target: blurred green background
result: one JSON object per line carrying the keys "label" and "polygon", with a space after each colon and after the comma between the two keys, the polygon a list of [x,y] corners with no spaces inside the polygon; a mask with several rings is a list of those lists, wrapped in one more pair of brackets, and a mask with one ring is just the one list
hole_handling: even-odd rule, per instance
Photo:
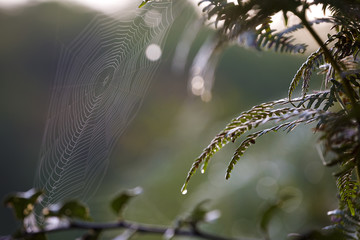
{"label": "blurred green background", "polygon": [[[285,239],[288,233],[301,232],[328,225],[329,221],[326,212],[336,207],[335,183],[331,175],[331,170],[323,167],[315,149],[316,137],[310,130],[311,126],[300,127],[289,134],[281,133],[263,137],[246,154],[236,167],[229,182],[224,179],[226,166],[237,143],[228,146],[213,158],[206,175],[197,174],[190,183],[188,195],[182,195],[180,189],[192,162],[215,135],[235,116],[255,104],[274,99],[286,97],[289,82],[306,56],[298,56],[268,52],[257,52],[233,46],[226,49],[217,68],[212,101],[206,104],[188,91],[187,72],[176,74],[171,71],[172,57],[188,16],[184,14],[175,21],[166,42],[163,59],[138,115],[118,141],[117,146],[112,153],[108,173],[93,199],[88,202],[94,219],[98,221],[106,221],[114,218],[108,208],[109,199],[121,190],[138,186],[143,187],[144,193],[133,201],[127,209],[125,217],[130,220],[155,224],[171,224],[176,217],[187,212],[200,201],[211,198],[209,208],[221,210],[222,216],[218,221],[202,226],[210,232],[234,236],[261,237],[258,226],[262,211],[275,200],[280,191],[289,191],[298,196],[272,219],[270,232],[274,239]],[[75,37],[96,13],[81,7],[50,2],[30,5],[14,10],[0,9],[0,54],[1,140],[0,195],[3,199],[9,192],[29,190],[32,186],[35,174],[50,95],[51,82],[55,75],[59,49],[56,37]],[[17,224],[9,208],[0,207],[0,235],[6,235],[15,231]],[[190,58],[194,56],[199,47],[211,30],[204,27],[196,39],[190,53]],[[139,236],[139,239],[161,239],[161,236]]]}

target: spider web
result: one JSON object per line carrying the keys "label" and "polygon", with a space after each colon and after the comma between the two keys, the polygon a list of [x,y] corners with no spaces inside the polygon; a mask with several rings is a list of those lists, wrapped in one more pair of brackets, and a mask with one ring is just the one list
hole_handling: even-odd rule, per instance
{"label": "spider web", "polygon": [[168,30],[175,18],[184,8],[186,1],[168,1],[151,2],[141,9],[134,7],[134,11],[125,15],[123,11],[110,15],[97,15],[77,37],[68,44],[61,43],[61,53],[53,86],[47,120],[40,155],[40,161],[35,180],[35,187],[45,190],[45,196],[41,203],[43,207],[71,198],[87,200],[94,194],[106,172],[109,160],[109,156],[117,140],[137,113],[156,70],[159,65],[159,61],[145,57],[148,45],[163,46]]}

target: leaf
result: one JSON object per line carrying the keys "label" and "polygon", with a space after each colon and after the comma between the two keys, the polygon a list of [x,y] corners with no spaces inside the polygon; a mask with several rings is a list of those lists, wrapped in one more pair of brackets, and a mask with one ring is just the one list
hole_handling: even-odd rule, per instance
{"label": "leaf", "polygon": [[289,191],[285,188],[279,193],[277,198],[275,202],[271,203],[262,211],[261,218],[259,225],[261,232],[265,235],[265,239],[269,239],[269,224],[272,219],[277,212],[283,209],[286,204],[290,202],[295,198],[296,198],[296,194],[293,190]]}
{"label": "leaf", "polygon": [[197,204],[193,210],[190,214],[190,215],[187,220],[190,222],[196,222],[203,221],[207,212],[208,212],[204,207],[204,205],[210,201],[209,199],[206,199]]}
{"label": "leaf", "polygon": [[288,98],[291,99],[293,93],[301,80],[303,80],[303,88],[302,86],[303,97],[307,90],[309,85],[310,77],[312,72],[311,69],[323,62],[323,54],[321,48],[319,48],[319,49],[311,54],[298,70],[292,80],[289,87],[288,94]]}
{"label": "leaf", "polygon": [[206,209],[204,205],[208,203],[209,203],[210,199],[206,199],[197,204],[190,214],[185,220],[185,222],[192,224],[196,224],[200,222],[210,222],[215,220],[220,217],[220,213],[218,210],[214,210],[208,211],[210,210]]}
{"label": "leaf", "polygon": [[292,37],[286,36],[285,37],[283,32],[277,33],[273,33],[273,32],[268,25],[265,25],[265,27],[259,29],[256,34],[257,38],[256,43],[257,48],[260,49],[260,47],[269,49],[273,49],[276,52],[281,51],[279,52],[298,53],[304,53],[306,49],[307,45],[303,44],[293,44],[294,38]]}
{"label": "leaf", "polygon": [[19,220],[24,220],[24,218],[28,216],[33,212],[34,206],[39,200],[43,192],[35,189],[31,189],[26,192],[18,192],[8,196],[3,203],[9,207],[13,208],[16,218],[21,219]]}
{"label": "leaf", "polygon": [[44,209],[43,212],[45,217],[58,217],[60,218],[65,217],[73,219],[74,218],[84,220],[91,220],[88,207],[78,201],[74,200],[70,201],[68,201],[62,204],[58,204],[50,205],[49,207]]}
{"label": "leaf", "polygon": [[[312,114],[323,114],[323,110],[318,110],[286,107],[280,108],[274,108],[280,105],[290,104],[289,99],[281,99],[279,100],[265,103],[255,106],[251,109],[242,113],[236,118],[231,121],[225,128],[225,129],[215,136],[207,147],[202,152],[198,158],[194,161],[188,173],[183,186],[181,190],[183,194],[187,194],[187,186],[190,180],[200,166],[202,165],[202,173],[204,173],[209,162],[213,155],[230,142],[234,142],[245,133],[266,123],[284,121],[292,117],[304,117],[304,120],[312,120],[308,117]],[[229,165],[229,170],[238,159],[237,156],[241,156],[242,152],[256,139],[249,139],[245,144],[238,149],[240,154],[237,155]],[[292,102],[297,102],[302,100],[304,98],[297,98],[292,100]],[[294,125],[290,125],[288,129],[289,130],[293,129]]]}
{"label": "leaf", "polygon": [[340,200],[346,204],[352,216],[355,216],[355,207],[354,200],[357,196],[357,191],[359,186],[357,182],[351,180],[351,171],[347,171],[349,172],[345,173],[337,178],[337,186],[339,190],[340,198]]}
{"label": "leaf", "polygon": [[287,113],[283,115],[270,118],[267,120],[269,121],[273,120],[282,121],[289,119],[289,118],[298,117],[295,121],[286,122],[282,124],[278,124],[270,128],[255,132],[255,133],[248,135],[244,141],[240,145],[236,150],[227,168],[226,175],[225,179],[229,179],[232,171],[235,165],[248,148],[252,145],[256,143],[257,138],[262,136],[270,132],[275,132],[282,128],[289,131],[293,130],[297,126],[301,123],[308,123],[316,120],[316,114],[320,113],[322,112],[310,109],[298,109],[294,108]]}
{"label": "leaf", "polygon": [[269,232],[268,228],[271,220],[275,214],[280,208],[281,203],[277,202],[278,203],[272,204],[269,206],[267,208],[264,212],[261,217],[260,224],[260,226],[259,226],[262,233],[268,238]]}
{"label": "leaf", "polygon": [[111,208],[114,212],[116,215],[121,216],[124,208],[129,201],[130,200],[134,197],[142,193],[142,189],[141,187],[137,187],[133,189],[129,189],[124,191],[114,198],[111,203]]}

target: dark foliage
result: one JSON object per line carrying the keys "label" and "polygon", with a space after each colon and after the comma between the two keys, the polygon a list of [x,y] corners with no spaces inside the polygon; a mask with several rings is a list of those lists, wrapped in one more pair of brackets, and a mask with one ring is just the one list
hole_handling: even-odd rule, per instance
{"label": "dark foliage", "polygon": [[[267,133],[282,130],[289,132],[300,124],[315,123],[314,131],[319,134],[319,141],[323,146],[325,158],[331,154],[336,157],[327,160],[326,166],[337,166],[338,170],[334,174],[339,193],[339,208],[329,213],[332,217],[334,225],[324,230],[336,232],[336,236],[340,235],[345,239],[359,239],[360,235],[359,223],[360,213],[359,196],[360,168],[360,146],[359,142],[360,126],[360,67],[359,63],[360,23],[360,2],[355,0],[341,1],[328,0],[322,1],[289,0],[261,1],[254,0],[244,1],[239,0],[235,3],[224,0],[204,0],[199,3],[209,19],[214,19],[215,25],[218,29],[218,40],[221,45],[228,42],[244,43],[258,50],[265,48],[279,52],[304,53],[306,46],[300,43],[294,43],[294,38],[290,35],[296,30],[304,28],[310,33],[320,46],[318,50],[310,54],[296,73],[290,84],[288,98],[261,104],[241,114],[230,122],[211,142],[194,162],[189,172],[182,190],[186,191],[189,180],[201,165],[204,172],[212,156],[224,146],[230,142],[241,141],[232,158],[226,171],[226,178],[230,177],[231,172],[235,165],[249,147],[254,144],[258,138]],[[282,12],[286,23],[288,14],[292,14],[298,17],[301,23],[282,31],[270,28],[271,17],[277,12]],[[310,6],[323,3],[323,10],[331,10],[331,16],[310,22],[306,17],[306,12]],[[325,23],[331,23],[337,32],[329,36],[323,43],[311,25]],[[314,72],[323,75],[323,89],[309,93],[311,79]],[[315,232],[309,235],[296,235],[296,239],[328,239],[328,233]],[[300,97],[293,99],[293,93],[302,81],[302,92]],[[260,130],[252,132],[255,128]],[[269,123],[273,126],[268,127]]]}

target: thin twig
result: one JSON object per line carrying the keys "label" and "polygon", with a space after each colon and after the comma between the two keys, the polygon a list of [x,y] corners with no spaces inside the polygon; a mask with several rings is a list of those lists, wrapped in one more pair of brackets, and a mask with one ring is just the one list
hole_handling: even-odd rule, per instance
{"label": "thin twig", "polygon": [[[23,237],[36,235],[41,234],[45,234],[57,232],[61,232],[75,230],[89,230],[100,231],[116,229],[128,229],[133,230],[137,233],[142,234],[157,234],[164,235],[168,229],[170,229],[173,227],[154,225],[144,224],[122,220],[117,222],[100,223],[90,222],[72,221],[68,226],[64,226],[36,232],[24,232]],[[190,228],[186,229],[176,229],[173,236],[184,236],[192,238],[196,238],[212,240],[247,240],[244,238],[233,238],[221,236],[205,232],[196,228]]]}

